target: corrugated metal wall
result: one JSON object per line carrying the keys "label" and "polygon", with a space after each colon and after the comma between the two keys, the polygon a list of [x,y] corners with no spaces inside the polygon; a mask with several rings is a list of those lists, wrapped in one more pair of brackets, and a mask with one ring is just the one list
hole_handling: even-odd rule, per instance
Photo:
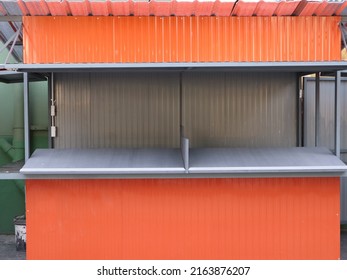
{"label": "corrugated metal wall", "polygon": [[339,16],[329,17],[136,17],[61,17],[30,16],[23,17],[24,49],[23,59],[25,63],[63,63],[130,62],[221,62],[229,61],[233,62],[274,61],[337,61],[341,59],[340,50],[341,36],[338,23],[342,20]]}
{"label": "corrugated metal wall", "polygon": [[[55,92],[57,99],[57,123],[58,135],[55,140],[55,147],[59,148],[144,147],[179,147],[180,107],[180,73],[152,73],[141,73],[59,74],[55,75]],[[296,145],[296,75],[289,73],[213,73],[184,73],[182,80],[183,123],[186,136],[191,139],[191,147],[258,147],[277,146],[288,147]]]}
{"label": "corrugated metal wall", "polygon": [[117,147],[179,147],[180,139],[179,128],[177,125],[179,122],[179,86],[177,74],[148,73],[136,74],[92,74],[91,79],[91,146],[96,148]]}
{"label": "corrugated metal wall", "polygon": [[56,125],[58,126],[57,132],[59,137],[55,138],[55,145],[59,148],[85,148],[90,147],[91,115],[91,97],[90,78],[89,74],[73,74],[69,73],[67,74],[63,74],[55,75],[55,87],[57,111]]}
{"label": "corrugated metal wall", "polygon": [[339,216],[339,178],[323,178],[318,178],[191,179],[91,180],[27,180],[27,259],[219,259],[338,259],[340,255]]}
{"label": "corrugated metal wall", "polygon": [[[335,83],[333,78],[321,78],[320,89],[320,109],[319,146],[324,146],[334,150],[334,124],[335,126],[334,117]],[[306,78],[304,85],[304,145],[311,147],[315,145],[315,78]],[[341,138],[342,160],[347,161],[347,111],[343,109],[347,107],[347,79],[342,77],[341,88],[341,132]]]}
{"label": "corrugated metal wall", "polygon": [[190,140],[192,147],[287,147],[296,146],[296,78],[295,74],[289,73],[206,73],[188,73],[183,76],[183,101],[184,123],[186,135]]}
{"label": "corrugated metal wall", "polygon": [[[318,138],[320,146],[325,146],[333,150],[334,148],[334,124],[335,126],[334,117],[335,83],[333,78],[321,78],[320,89],[320,119],[319,136]],[[304,146],[315,146],[315,140],[315,78],[306,78],[304,85],[304,131]],[[347,108],[347,79],[342,77],[341,86],[341,90],[342,94],[341,99],[341,151],[342,149],[341,158],[344,162],[347,162],[347,111],[344,109]],[[347,222],[347,178],[342,176],[341,181],[341,222]]]}
{"label": "corrugated metal wall", "polygon": [[58,135],[54,143],[56,148],[106,148],[115,147],[119,148],[126,147],[136,148],[147,147],[159,147],[178,148],[180,143],[179,124],[180,113],[179,104],[179,75],[164,73],[143,73],[139,74],[129,73],[121,74],[97,73],[74,74],[55,74],[55,91],[57,102],[57,115],[56,120]]}

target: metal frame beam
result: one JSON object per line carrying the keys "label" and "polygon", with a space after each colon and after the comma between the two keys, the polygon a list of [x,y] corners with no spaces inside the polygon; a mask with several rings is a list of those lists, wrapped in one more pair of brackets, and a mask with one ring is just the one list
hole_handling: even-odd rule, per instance
{"label": "metal frame beam", "polygon": [[54,64],[14,64],[0,65],[0,66],[9,70],[13,70],[23,72],[34,72],[38,73],[53,72],[94,72],[99,71],[103,72],[118,71],[133,71],[137,70],[144,71],[161,71],[165,70],[174,71],[218,71],[216,70],[225,71],[278,71],[295,72],[304,74],[308,74],[318,72],[333,72],[347,69],[347,61],[337,61],[335,62],[224,62],[190,63],[100,63]]}
{"label": "metal frame beam", "polygon": [[22,16],[4,15],[5,16],[0,16],[0,22],[22,22]]}
{"label": "metal frame beam", "polygon": [[48,148],[53,148],[53,141],[51,131],[52,122],[53,122],[51,114],[51,105],[52,105],[54,101],[53,97],[54,95],[53,91],[54,91],[53,85],[54,79],[53,73],[51,73],[51,74],[48,78],[48,118]]}
{"label": "metal frame beam", "polygon": [[303,102],[302,104],[303,96],[303,78],[299,73],[297,76],[297,91],[298,89],[297,96],[297,146],[302,148],[303,144]]}
{"label": "metal frame beam", "polygon": [[23,73],[23,79],[24,99],[24,131],[25,157],[25,161],[29,160],[30,154],[30,126],[29,107],[29,84],[28,73]]}
{"label": "metal frame beam", "polygon": [[341,101],[341,72],[337,71],[335,75],[335,126],[335,155],[340,158],[341,152]]}
{"label": "metal frame beam", "polygon": [[7,55],[4,63],[7,64],[8,60],[9,59],[11,54],[12,54],[14,47],[20,35],[22,26],[21,25],[15,33],[15,37],[13,41],[10,49]]}
{"label": "metal frame beam", "polygon": [[315,145],[316,147],[319,146],[320,119],[320,74],[318,71],[315,75]]}

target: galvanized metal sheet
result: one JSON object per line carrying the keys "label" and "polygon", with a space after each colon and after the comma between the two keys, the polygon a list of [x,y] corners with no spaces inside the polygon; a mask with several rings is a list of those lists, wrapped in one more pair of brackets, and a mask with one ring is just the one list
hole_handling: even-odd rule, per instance
{"label": "galvanized metal sheet", "polygon": [[[318,138],[319,146],[324,146],[334,150],[334,118],[335,82],[333,78],[321,78],[320,88],[319,127],[319,133]],[[305,78],[304,101],[304,145],[310,147],[315,146],[315,127],[314,123],[315,119],[315,78]],[[347,108],[347,79],[342,77],[341,84],[341,126],[341,145],[342,153],[347,152],[347,112],[342,108]]]}
{"label": "galvanized metal sheet", "polygon": [[189,173],[242,173],[246,175],[252,173],[294,173],[299,174],[304,172],[321,173],[334,173],[335,177],[337,172],[343,173],[347,170],[347,166],[335,156],[327,148],[294,148],[262,148],[250,149],[238,148],[230,149],[222,148],[198,149],[190,149],[190,164]]}
{"label": "galvanized metal sheet", "polygon": [[186,133],[186,137],[190,139],[191,147],[291,147],[296,146],[296,74],[288,73],[215,73],[211,72],[191,73],[187,72],[183,76],[183,123]]}
{"label": "galvanized metal sheet", "polygon": [[36,174],[41,175],[52,174],[86,174],[90,175],[101,174],[132,174],[184,173],[185,169],[182,165],[182,159],[180,149],[44,149],[38,149],[26,163],[20,172],[27,175]]}
{"label": "galvanized metal sheet", "polygon": [[[58,134],[55,140],[55,148],[128,148],[151,147],[179,148],[180,144],[179,128],[180,124],[179,73],[153,73],[114,73],[56,74],[55,87],[57,102],[57,122]],[[296,145],[296,79],[294,74],[235,73],[188,73],[183,75],[182,84],[183,124],[192,147],[260,147],[273,146],[290,147]]]}
{"label": "galvanized metal sheet", "polygon": [[179,73],[163,73],[153,72],[151,73],[124,73],[56,74],[55,87],[57,98],[57,123],[58,135],[55,141],[55,148],[82,148],[86,147],[93,148],[142,148],[146,147],[179,148],[180,144],[179,118],[180,114],[179,105]]}
{"label": "galvanized metal sheet", "polygon": [[204,173],[208,174],[217,173],[242,174],[246,177],[261,173],[265,173],[273,177],[282,177],[284,173],[300,176],[301,173],[324,173],[324,176],[338,176],[347,171],[347,166],[343,163],[327,149],[321,148],[309,148],[241,149],[213,148],[209,149],[190,149],[189,162],[184,162],[180,149],[45,149],[38,149],[26,163],[20,172],[26,175],[92,175],[133,174],[157,174]]}
{"label": "galvanized metal sheet", "polygon": [[56,148],[86,148],[90,147],[91,115],[91,104],[90,81],[89,74],[79,74],[60,74],[54,76],[55,85],[54,86],[55,94],[56,116],[57,136],[54,140],[54,144]]}

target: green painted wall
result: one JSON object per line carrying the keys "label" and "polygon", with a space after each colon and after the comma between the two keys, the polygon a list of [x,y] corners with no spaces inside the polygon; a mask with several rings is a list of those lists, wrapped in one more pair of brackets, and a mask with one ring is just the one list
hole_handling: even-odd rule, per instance
{"label": "green painted wall", "polygon": [[[29,88],[30,123],[31,130],[30,134],[31,142],[31,149],[32,153],[37,148],[46,148],[48,145],[47,134],[48,120],[48,113],[47,82],[31,82]],[[0,180],[0,234],[14,234],[13,218],[18,215],[23,215],[25,212],[25,195],[23,191],[24,181],[14,180]],[[23,84],[8,84],[0,83],[0,138],[4,138],[10,143],[12,143],[14,118],[16,105],[15,104],[20,98],[22,103],[23,89]],[[11,158],[0,149],[0,166],[11,162]],[[0,63],[5,60],[6,54],[0,53]],[[9,62],[15,62],[13,58]]]}
{"label": "green painted wall", "polygon": [[30,112],[31,132],[31,152],[34,152],[38,148],[48,148],[48,128],[49,124],[48,111],[48,86],[47,82],[31,82],[29,89],[30,99],[29,108]]}

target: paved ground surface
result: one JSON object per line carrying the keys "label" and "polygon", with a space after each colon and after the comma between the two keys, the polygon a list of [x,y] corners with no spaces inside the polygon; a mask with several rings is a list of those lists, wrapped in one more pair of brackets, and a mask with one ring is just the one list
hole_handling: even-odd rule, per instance
{"label": "paved ground surface", "polygon": [[341,230],[341,260],[347,260],[347,230],[343,230],[342,232]]}
{"label": "paved ground surface", "polygon": [[[25,260],[26,256],[25,252],[20,252],[16,251],[15,240],[15,239],[14,235],[0,235],[0,260]],[[347,260],[347,230],[343,230],[342,232],[341,230],[341,260]]]}
{"label": "paved ground surface", "polygon": [[16,251],[15,239],[15,235],[0,235],[0,260],[25,260],[26,258],[26,253],[24,252]]}

